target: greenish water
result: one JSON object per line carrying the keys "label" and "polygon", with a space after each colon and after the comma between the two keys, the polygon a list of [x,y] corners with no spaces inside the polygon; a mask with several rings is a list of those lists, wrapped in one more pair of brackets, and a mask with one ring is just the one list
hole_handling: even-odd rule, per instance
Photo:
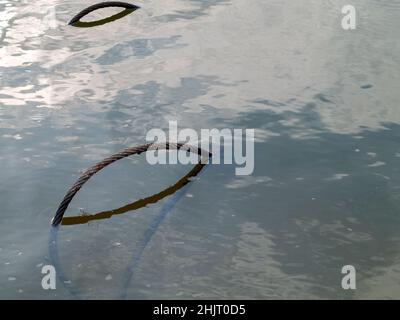
{"label": "greenish water", "polygon": [[[147,131],[153,128],[168,128],[168,120],[177,120],[181,128],[256,128],[255,169],[252,176],[237,177],[232,165],[210,165],[189,187],[157,229],[143,252],[132,279],[126,284],[126,269],[141,244],[146,230],[173,196],[141,209],[105,220],[74,226],[62,226],[59,232],[59,254],[62,268],[81,298],[117,298],[125,284],[129,299],[308,298],[400,298],[400,195],[399,28],[400,3],[396,1],[355,0],[351,3],[357,8],[357,30],[346,31],[341,28],[342,8],[348,1],[256,1],[236,0],[192,1],[176,0],[134,2],[142,8],[114,22],[91,28],[75,28],[67,25],[68,21],[87,5],[77,1],[1,1],[0,9],[0,298],[71,299],[71,291],[58,280],[56,290],[42,290],[41,266],[49,263],[48,243],[51,219],[66,190],[86,167],[123,148],[144,143]],[[167,188],[191,169],[184,165],[151,166],[140,156],[121,161],[97,175],[76,196],[66,215],[73,216],[85,212],[93,213],[119,207]],[[357,291],[341,289],[341,267],[350,264],[357,269]],[[46,23],[49,8],[55,8],[56,25]],[[104,11],[91,16],[102,17]]]}

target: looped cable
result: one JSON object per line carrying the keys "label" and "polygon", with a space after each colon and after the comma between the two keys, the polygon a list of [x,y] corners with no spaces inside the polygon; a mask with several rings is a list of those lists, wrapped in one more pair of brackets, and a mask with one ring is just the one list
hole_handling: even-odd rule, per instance
{"label": "looped cable", "polygon": [[88,169],[84,172],[67,192],[60,204],[54,217],[51,223],[54,227],[60,224],[67,209],[70,203],[76,194],[89,179],[98,172],[109,165],[119,160],[132,155],[139,154],[147,151],[160,150],[182,150],[197,154],[201,157],[210,157],[211,153],[208,152],[196,147],[181,143],[176,143],[167,142],[163,143],[151,143],[137,146],[125,149],[113,155],[106,158]]}
{"label": "looped cable", "polygon": [[[123,2],[115,1],[108,1],[92,5],[83,10],[73,17],[68,24],[73,26],[82,27],[91,27],[100,25],[121,18],[126,15],[140,8],[135,5]],[[96,10],[104,8],[108,8],[109,7],[118,7],[126,9],[117,14],[107,18],[103,19],[97,21],[85,22],[80,21],[83,17]]]}

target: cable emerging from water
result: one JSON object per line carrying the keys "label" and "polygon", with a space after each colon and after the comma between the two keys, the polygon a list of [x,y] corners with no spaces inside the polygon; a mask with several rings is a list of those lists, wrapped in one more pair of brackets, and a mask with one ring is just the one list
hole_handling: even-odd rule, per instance
{"label": "cable emerging from water", "polygon": [[101,212],[93,214],[82,215],[67,217],[63,217],[61,225],[72,225],[85,224],[94,221],[108,219],[115,215],[120,215],[129,212],[137,210],[146,206],[149,204],[155,203],[159,201],[168,196],[173,194],[190,182],[191,178],[198,175],[205,165],[206,164],[198,163],[192,170],[173,185],[162,191],[158,193],[153,195],[126,205],[116,209]]}
{"label": "cable emerging from water", "polygon": [[141,145],[135,147],[127,148],[118,153],[106,158],[100,162],[94,165],[85,171],[67,192],[59,206],[55,215],[52,221],[52,226],[58,226],[61,222],[66,211],[70,203],[76,194],[89,179],[98,172],[109,165],[119,160],[132,155],[140,154],[149,150],[180,150],[192,152],[202,157],[203,158],[212,156],[209,152],[205,151],[200,148],[194,147],[181,143],[174,143],[167,142],[156,144],[152,143]]}
{"label": "cable emerging from water", "polygon": [[[102,2],[88,7],[77,14],[71,20],[68,24],[77,27],[83,27],[81,28],[92,27],[102,25],[116,20],[121,18],[127,15],[140,8],[135,5],[123,2],[115,1],[109,1],[105,2]],[[92,12],[103,8],[107,8],[109,7],[120,7],[125,9],[125,10],[106,18],[89,22],[85,22],[81,21],[82,18]]]}
{"label": "cable emerging from water", "polygon": [[[135,268],[139,263],[145,249],[157,229],[182,196],[186,193],[190,185],[191,178],[199,174],[205,165],[204,159],[208,160],[212,154],[199,148],[194,147],[179,143],[178,144],[166,142],[158,144],[148,144],[122,150],[122,151],[109,157],[89,168],[68,191],[60,205],[52,222],[49,239],[49,253],[50,261],[57,271],[57,275],[63,283],[72,296],[79,299],[79,293],[65,274],[60,263],[58,251],[58,233],[60,226],[60,222],[64,225],[70,225],[86,223],[93,220],[105,219],[117,214],[122,214],[129,211],[136,210],[145,206],[150,203],[154,203],[169,195],[175,193],[173,197],[163,206],[159,214],[155,217],[150,225],[145,232],[142,240],[139,245],[138,250],[134,253],[126,272],[123,289],[120,294],[120,298],[125,299],[127,294],[127,290],[134,274]],[[152,196],[142,199],[130,204],[117,209],[87,216],[80,216],[63,218],[65,211],[75,195],[90,178],[92,176],[105,167],[114,162],[130,155],[142,153],[151,150],[175,150],[190,151],[201,156],[201,160],[189,173],[179,180],[172,186]]]}
{"label": "cable emerging from water", "polygon": [[[190,178],[200,173],[204,166],[204,157],[210,158],[212,154],[201,149],[179,143],[173,143],[167,142],[158,144],[147,144],[125,149],[120,152],[109,157],[94,165],[85,171],[67,192],[60,204],[54,217],[52,220],[49,241],[49,253],[51,262],[55,267],[59,278],[74,297],[79,298],[79,293],[64,273],[61,267],[58,251],[58,232],[61,224],[66,225],[84,224],[94,220],[100,220],[105,219],[144,207],[148,204],[156,202],[169,195],[175,193],[173,197],[163,206],[160,212],[154,219],[146,231],[136,253],[133,256],[127,270],[123,290],[120,294],[121,298],[126,298],[128,287],[134,274],[135,267],[139,264],[142,255],[147,245],[159,226],[178,201],[186,192],[190,185]],[[185,176],[172,186],[164,190],[159,193],[114,210],[106,211],[91,215],[68,217],[64,218],[64,215],[70,203],[76,194],[91,177],[101,170],[114,162],[129,156],[142,153],[151,150],[174,150],[174,149],[195,153],[201,157],[200,162]],[[140,7],[125,2],[111,1],[96,4],[88,7],[80,12],[72,18],[69,24],[75,27],[92,27],[104,24],[121,18],[131,13]],[[83,17],[96,10],[109,7],[120,7],[126,9],[107,18],[94,21],[85,22],[81,21]]]}

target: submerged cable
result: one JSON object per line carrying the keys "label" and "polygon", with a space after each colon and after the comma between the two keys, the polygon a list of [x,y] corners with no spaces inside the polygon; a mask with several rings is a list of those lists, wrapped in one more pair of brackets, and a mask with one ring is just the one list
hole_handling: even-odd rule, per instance
{"label": "submerged cable", "polygon": [[[161,209],[158,215],[154,218],[152,222],[147,229],[144,234],[142,240],[139,245],[137,252],[133,254],[130,264],[127,269],[126,276],[123,289],[119,298],[126,299],[127,295],[127,291],[131,283],[135,273],[136,269],[139,264],[145,250],[147,246],[150,242],[157,230],[164,220],[172,210],[175,206],[178,201],[185,195],[192,185],[193,184],[188,184],[176,192],[173,196]],[[204,170],[198,174],[204,174]]]}
{"label": "submerged cable", "polygon": [[[137,201],[132,204],[111,211],[93,215],[94,218],[88,220],[97,220],[101,218],[108,218],[114,214],[119,214],[138,209],[149,203],[153,203],[175,192],[174,196],[161,208],[160,212],[154,219],[145,232],[137,252],[133,256],[127,270],[123,288],[119,298],[126,298],[128,288],[135,271],[136,266],[138,265],[147,245],[159,226],[168,214],[187,191],[190,186],[190,178],[198,175],[204,166],[204,158],[210,158],[212,154],[201,149],[180,143],[171,143],[167,142],[158,144],[148,144],[122,150],[122,151],[109,157],[89,168],[68,191],[60,205],[55,216],[52,221],[49,239],[49,253],[50,261],[57,271],[57,275],[72,296],[80,300],[78,292],[66,275],[61,267],[58,251],[58,231],[65,212],[73,198],[81,188],[93,175],[113,162],[134,154],[139,154],[151,150],[182,150],[196,153],[202,157],[200,162],[185,176],[179,180],[176,184],[153,196]],[[78,220],[70,220],[68,224],[82,223]],[[71,217],[76,219],[79,217]]]}

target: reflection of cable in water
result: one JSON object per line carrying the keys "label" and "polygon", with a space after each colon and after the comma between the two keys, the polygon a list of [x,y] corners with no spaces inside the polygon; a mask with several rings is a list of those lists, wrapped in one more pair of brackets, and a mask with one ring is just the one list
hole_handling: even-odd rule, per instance
{"label": "reflection of cable in water", "polygon": [[[170,213],[177,203],[188,191],[191,185],[191,178],[204,173],[203,164],[199,164],[196,166],[198,170],[192,170],[193,174],[189,176],[190,172],[186,177],[186,181],[184,182],[185,177],[173,186],[166,189],[155,196],[162,194],[168,190],[175,190],[173,195],[162,207],[159,213],[153,220],[144,233],[137,250],[132,256],[130,263],[124,276],[122,290],[118,297],[121,299],[125,299],[127,294],[127,290],[132,280],[136,268],[140,262],[142,256],[148,244],[159,227],[168,214]],[[77,290],[65,274],[61,266],[58,251],[58,233],[60,226],[52,226],[50,231],[49,244],[49,250],[50,262],[55,268],[57,272],[57,276],[72,296],[77,299],[81,299]],[[136,205],[130,210],[124,210],[136,203],[133,204],[117,209],[126,212],[138,209],[145,206],[136,207]],[[159,198],[160,200],[173,193],[168,192],[166,195]],[[78,220],[78,224],[82,223]]]}
{"label": "reflection of cable in water", "polygon": [[87,169],[67,192],[59,206],[55,215],[52,221],[52,225],[56,226],[60,224],[63,218],[64,214],[75,195],[90,178],[98,172],[109,165],[119,160],[135,154],[140,154],[148,151],[167,150],[180,150],[190,152],[199,155],[204,163],[204,159],[208,160],[211,155],[210,153],[196,147],[181,143],[176,143],[167,142],[163,143],[151,143],[125,149],[118,153],[106,158],[100,162]]}
{"label": "reflection of cable in water", "polygon": [[95,214],[83,215],[68,217],[63,217],[61,224],[64,225],[70,225],[85,224],[91,221],[97,220],[101,220],[110,218],[115,215],[119,215],[142,208],[150,204],[155,203],[164,198],[174,193],[183,187],[190,182],[190,178],[195,176],[204,168],[204,164],[199,163],[186,175],[180,179],[177,183],[160,192],[149,197],[144,198],[119,208],[107,211],[100,212]]}
{"label": "reflection of cable in water", "polygon": [[[125,298],[127,289],[136,268],[145,249],[158,227],[179,200],[186,192],[189,186],[190,179],[198,174],[204,166],[204,160],[208,160],[211,154],[200,149],[181,144],[166,143],[161,144],[150,144],[126,149],[114,155],[91,167],[84,173],[67,193],[58,210],[53,220],[49,240],[49,251],[50,261],[55,268],[58,276],[72,296],[79,299],[79,295],[77,291],[63,272],[59,259],[58,250],[58,234],[60,222],[65,220],[68,225],[85,223],[89,221],[109,218],[113,215],[120,214],[143,207],[150,203],[154,203],[167,196],[175,192],[174,196],[163,206],[160,212],[146,231],[137,252],[133,257],[126,273],[123,290],[121,294],[121,298]],[[201,160],[191,171],[172,186],[155,195],[140,200],[115,210],[103,212],[85,217],[80,217],[62,218],[65,212],[74,195],[78,192],[84,183],[92,176],[106,166],[118,160],[133,154],[138,154],[150,150],[169,150],[171,149],[182,150],[196,153],[202,157]]]}
{"label": "reflection of cable in water", "polygon": [[[49,240],[49,251],[50,259],[57,271],[57,275],[69,291],[74,297],[79,298],[79,294],[65,275],[61,267],[58,252],[58,234],[60,222],[65,225],[83,224],[93,220],[98,220],[110,218],[114,215],[122,214],[126,212],[136,210],[149,204],[154,203],[167,196],[175,193],[173,197],[163,206],[160,212],[145,232],[143,239],[136,254],[134,254],[127,271],[126,278],[121,296],[122,298],[126,298],[126,292],[133,275],[135,266],[139,263],[141,257],[147,245],[159,226],[167,215],[179,200],[186,192],[189,187],[189,178],[195,176],[201,171],[204,166],[204,156],[207,155],[207,161],[211,154],[199,148],[195,148],[182,144],[176,144],[167,142],[162,144],[149,144],[126,149],[116,154],[105,159],[101,162],[89,168],[76,182],[68,191],[61,203],[52,221]],[[171,149],[182,150],[192,152],[196,151],[201,158],[200,163],[174,185],[155,195],[142,199],[118,209],[98,213],[92,215],[63,218],[64,214],[73,198],[82,187],[92,176],[105,167],[118,160],[134,154],[140,154],[149,150],[169,150]],[[72,18],[68,24],[77,27],[91,27],[101,25],[121,18],[131,13],[140,7],[122,2],[112,1],[110,2],[104,2],[90,6],[80,12]],[[126,9],[119,13],[103,19],[87,22],[79,21],[86,15],[98,9],[108,7],[121,7]]]}
{"label": "reflection of cable in water", "polygon": [[[73,17],[69,23],[72,26],[85,28],[86,27],[92,27],[102,25],[114,21],[123,17],[127,15],[140,8],[135,5],[123,2],[113,1],[103,2],[90,6],[83,10]],[[81,18],[94,11],[103,8],[107,8],[109,7],[120,7],[125,9],[125,10],[106,18],[94,21],[84,22],[80,21]]]}

